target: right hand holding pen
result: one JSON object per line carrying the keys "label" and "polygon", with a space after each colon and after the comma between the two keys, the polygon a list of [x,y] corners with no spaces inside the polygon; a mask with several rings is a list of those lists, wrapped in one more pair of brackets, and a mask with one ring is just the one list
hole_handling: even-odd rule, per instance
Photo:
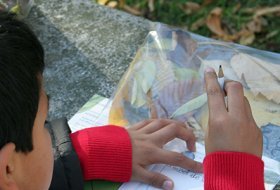
{"label": "right hand holding pen", "polygon": [[[231,151],[248,153],[260,157],[262,156],[262,135],[261,130],[257,126],[252,115],[251,109],[248,101],[244,94],[242,85],[238,82],[234,81],[227,81],[224,88],[225,92],[222,91],[218,83],[215,71],[211,68],[207,68],[205,72],[205,79],[207,95],[208,99],[209,115],[208,128],[205,139],[206,154],[218,151]],[[228,99],[228,106],[225,105],[224,94],[226,94]]]}

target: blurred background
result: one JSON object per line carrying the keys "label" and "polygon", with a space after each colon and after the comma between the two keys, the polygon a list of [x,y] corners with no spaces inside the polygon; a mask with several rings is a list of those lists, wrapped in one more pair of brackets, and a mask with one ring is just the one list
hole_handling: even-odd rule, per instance
{"label": "blurred background", "polygon": [[280,0],[195,0],[191,1],[181,0],[92,0],[99,4],[121,10],[137,16],[141,16],[150,20],[165,23],[173,26],[177,26],[192,32],[216,39],[238,43],[243,45],[247,45],[259,49],[276,52],[280,53]]}

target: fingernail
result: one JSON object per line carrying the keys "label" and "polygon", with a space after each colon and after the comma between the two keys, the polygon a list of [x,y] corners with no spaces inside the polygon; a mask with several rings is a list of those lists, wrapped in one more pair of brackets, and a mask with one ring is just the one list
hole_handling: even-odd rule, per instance
{"label": "fingernail", "polygon": [[214,72],[216,71],[211,67],[207,67],[205,70],[205,73]]}
{"label": "fingernail", "polygon": [[169,180],[165,180],[167,181],[164,181],[162,188],[165,190],[172,190],[173,188],[173,182]]}

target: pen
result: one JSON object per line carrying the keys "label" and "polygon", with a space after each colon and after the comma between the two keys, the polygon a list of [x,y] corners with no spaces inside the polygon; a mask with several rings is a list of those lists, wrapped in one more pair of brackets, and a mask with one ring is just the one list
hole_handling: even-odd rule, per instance
{"label": "pen", "polygon": [[219,66],[218,77],[218,82],[220,86],[221,89],[224,90],[224,84],[225,80],[223,70],[221,65]]}
{"label": "pen", "polygon": [[[218,77],[218,82],[220,87],[223,92],[224,90],[224,84],[225,80],[223,70],[221,65],[219,66]],[[228,104],[227,103],[227,97],[224,97],[224,98],[226,109]]]}

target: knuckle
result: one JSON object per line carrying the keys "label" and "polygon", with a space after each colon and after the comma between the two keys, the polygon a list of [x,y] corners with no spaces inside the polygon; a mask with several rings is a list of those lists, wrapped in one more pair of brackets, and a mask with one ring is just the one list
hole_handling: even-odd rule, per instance
{"label": "knuckle", "polygon": [[194,134],[194,129],[189,127],[187,129],[190,134]]}
{"label": "knuckle", "polygon": [[152,146],[148,143],[146,144],[143,146],[142,145],[142,150],[144,151],[141,151],[145,153],[145,155],[150,155],[150,158],[153,158],[153,156],[155,153],[157,149],[156,147]]}
{"label": "knuckle", "polygon": [[193,160],[190,164],[190,168],[189,169],[193,171],[196,171],[198,169],[199,165],[199,163],[194,161]]}
{"label": "knuckle", "polygon": [[206,80],[206,81],[210,79],[216,79],[217,76],[215,72],[208,72],[205,74]]}
{"label": "knuckle", "polygon": [[165,124],[165,122],[166,124],[165,119],[156,119],[155,121],[157,126],[158,124],[160,126]]}
{"label": "knuckle", "polygon": [[189,139],[195,138],[194,129],[189,127],[190,128],[183,129],[186,130],[186,134],[188,135]]}
{"label": "knuckle", "polygon": [[169,124],[169,127],[173,130],[178,130],[179,126],[178,128],[178,124],[177,126],[176,123],[173,123]]}
{"label": "knuckle", "polygon": [[182,154],[176,154],[176,156],[174,158],[175,163],[184,163],[182,162],[186,161],[186,157]]}
{"label": "knuckle", "polygon": [[209,120],[209,123],[210,125],[215,127],[222,126],[225,124],[226,124],[227,120],[227,118],[223,116],[217,116],[219,117],[215,117]]}
{"label": "knuckle", "polygon": [[173,136],[178,133],[180,127],[179,127],[174,123],[172,123],[170,124],[165,127],[167,132],[171,135]]}
{"label": "knuckle", "polygon": [[213,96],[217,95],[222,94],[222,92],[220,88],[216,87],[209,87],[211,88],[207,88],[206,91],[208,95]]}
{"label": "knuckle", "polygon": [[243,90],[243,87],[241,83],[236,81],[232,81],[228,83],[227,84],[227,88],[230,88],[238,90]]}
{"label": "knuckle", "polygon": [[180,126],[187,127],[187,126],[184,122],[177,120],[173,121],[177,124],[176,125]]}
{"label": "knuckle", "polygon": [[160,178],[156,173],[152,173],[149,178],[148,180],[151,185],[154,186],[160,186],[160,182],[161,182]]}

